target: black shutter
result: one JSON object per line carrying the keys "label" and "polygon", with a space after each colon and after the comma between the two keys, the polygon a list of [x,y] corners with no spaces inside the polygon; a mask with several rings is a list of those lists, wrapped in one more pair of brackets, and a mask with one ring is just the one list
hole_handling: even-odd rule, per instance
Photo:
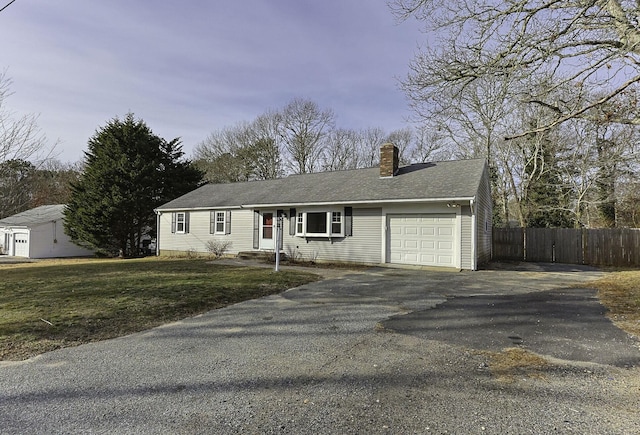
{"label": "black shutter", "polygon": [[344,232],[345,236],[352,236],[353,234],[352,229],[352,225],[353,211],[352,207],[345,207],[344,210],[345,219],[344,226],[345,224]]}
{"label": "black shutter", "polygon": [[259,239],[260,213],[258,210],[254,210],[253,229],[253,249],[259,249]]}
{"label": "black shutter", "polygon": [[296,209],[294,208],[290,208],[289,213],[289,235],[293,237],[296,233],[297,217]]}
{"label": "black shutter", "polygon": [[226,211],[225,222],[225,234],[229,235],[230,233],[231,235],[231,211],[229,210]]}

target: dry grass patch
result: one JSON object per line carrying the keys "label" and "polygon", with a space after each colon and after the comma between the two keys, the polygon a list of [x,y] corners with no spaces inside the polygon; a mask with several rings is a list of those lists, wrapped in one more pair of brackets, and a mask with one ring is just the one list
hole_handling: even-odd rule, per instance
{"label": "dry grass patch", "polygon": [[600,300],[608,309],[607,316],[620,328],[640,338],[640,271],[623,271],[608,273],[606,277],[596,281],[590,282],[589,285],[598,289],[598,295]]}
{"label": "dry grass patch", "polygon": [[58,260],[0,266],[0,360],[21,360],[54,349],[121,336],[246,300],[277,293],[319,279],[317,275],[295,271],[283,271],[276,273],[271,269],[221,265],[202,259],[151,258],[128,260],[107,259],[99,260]]}
{"label": "dry grass patch", "polygon": [[490,358],[488,364],[491,374],[501,381],[510,382],[514,382],[517,377],[538,378],[544,379],[544,372],[551,368],[552,364],[542,357],[520,348],[506,348],[501,352],[488,352],[484,351],[480,353]]}

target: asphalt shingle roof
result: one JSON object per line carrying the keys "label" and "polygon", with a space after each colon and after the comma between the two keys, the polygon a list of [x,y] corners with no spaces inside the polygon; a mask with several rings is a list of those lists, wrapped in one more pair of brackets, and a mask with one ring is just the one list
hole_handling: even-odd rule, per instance
{"label": "asphalt shingle roof", "polygon": [[63,218],[63,212],[65,205],[46,205],[38,207],[1,219],[0,220],[0,226],[24,226],[28,227],[45,223],[59,220]]}
{"label": "asphalt shingle roof", "polygon": [[223,184],[207,184],[159,207],[158,210],[231,207],[253,205],[257,206],[298,204],[376,202],[402,200],[465,198],[474,197],[478,191],[486,161],[480,159],[448,161],[418,164],[401,167],[394,177],[380,178],[378,167],[363,169],[295,175],[280,179]]}

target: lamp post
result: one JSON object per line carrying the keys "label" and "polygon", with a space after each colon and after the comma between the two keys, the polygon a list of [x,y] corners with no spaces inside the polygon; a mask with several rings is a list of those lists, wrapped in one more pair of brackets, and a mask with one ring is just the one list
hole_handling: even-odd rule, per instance
{"label": "lamp post", "polygon": [[275,243],[275,271],[277,272],[279,271],[280,255],[280,249],[281,231],[282,231],[284,216],[276,216]]}

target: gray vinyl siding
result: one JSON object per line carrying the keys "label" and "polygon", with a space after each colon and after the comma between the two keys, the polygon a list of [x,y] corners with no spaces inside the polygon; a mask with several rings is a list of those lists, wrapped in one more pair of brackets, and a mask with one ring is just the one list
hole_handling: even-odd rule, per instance
{"label": "gray vinyl siding", "polygon": [[236,254],[241,251],[247,251],[252,249],[252,234],[250,230],[252,226],[253,212],[249,210],[231,210],[231,234],[210,234],[210,226],[211,210],[201,210],[197,211],[189,211],[189,233],[171,233],[172,212],[161,213],[159,224],[159,246],[160,254],[167,253],[187,252],[208,253],[206,243],[210,240],[231,241],[232,244],[227,252],[229,254]]}
{"label": "gray vinyl siding", "polygon": [[239,252],[252,250],[253,244],[253,235],[251,230],[253,225],[253,210],[231,210],[231,233],[227,235],[220,235],[218,236],[210,235],[211,238],[221,237],[225,240],[230,240],[233,244],[229,252],[229,253],[236,254]]}
{"label": "gray vinyl siding", "polygon": [[383,262],[381,258],[382,240],[382,208],[353,208],[353,236],[337,238],[331,240],[324,238],[307,238],[292,236],[288,234],[288,221],[285,225],[283,252],[288,255],[296,255],[305,260],[378,264]]}
{"label": "gray vinyl siding", "polygon": [[461,256],[461,269],[473,269],[472,252],[472,223],[471,208],[468,206],[461,206],[461,238],[460,242]]}
{"label": "gray vinyl siding", "polygon": [[477,244],[476,253],[478,266],[486,264],[491,260],[492,252],[492,203],[488,170],[485,166],[485,168],[477,196],[476,213],[477,213],[476,226],[476,236]]}

